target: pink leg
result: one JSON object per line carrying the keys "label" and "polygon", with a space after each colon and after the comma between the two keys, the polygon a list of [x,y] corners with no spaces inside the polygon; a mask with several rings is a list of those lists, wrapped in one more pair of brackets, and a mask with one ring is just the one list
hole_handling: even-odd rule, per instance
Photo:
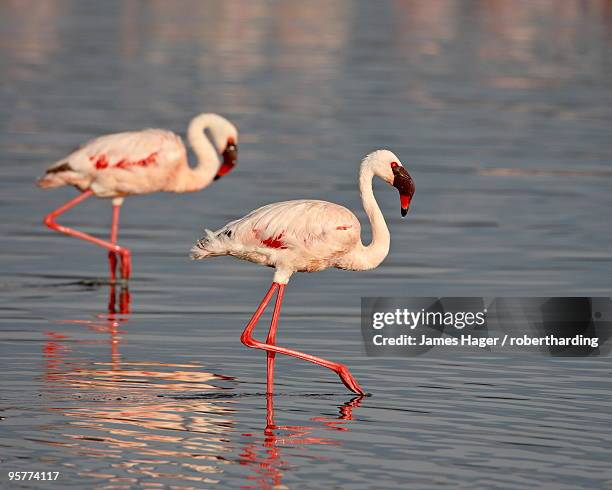
{"label": "pink leg", "polygon": [[130,312],[130,303],[131,299],[129,291],[127,287],[127,286],[121,288],[120,295],[120,308],[119,313],[124,314],[129,314]]}
{"label": "pink leg", "polygon": [[[366,394],[351,374],[346,366],[311,355],[300,352],[295,350],[257,341],[252,336],[252,332],[262,314],[276,290],[280,288],[278,301],[280,304],[275,305],[275,313],[280,311],[282,304],[282,292],[286,286],[273,282],[270,288],[248,324],[247,325],[241,336],[241,341],[249,347],[265,350],[269,353],[279,353],[298,358],[327,368],[337,373],[347,388],[352,391],[361,395]],[[276,328],[275,324],[273,333],[271,329],[272,336],[275,340]]]}
{"label": "pink leg", "polygon": [[[113,210],[112,223],[111,228],[110,241],[113,245],[117,244],[118,231],[120,210],[122,208],[118,205],[113,205]],[[115,252],[109,251],[108,255],[109,259],[110,272],[111,276],[111,280],[113,283],[116,279],[116,273],[117,257]]]}
{"label": "pink leg", "polygon": [[109,314],[116,314],[116,293],[115,284],[110,284],[109,289],[109,295],[108,310]]}
{"label": "pink leg", "polygon": [[108,310],[109,314],[114,314],[118,313],[123,314],[130,314],[130,295],[129,291],[127,287],[123,287],[120,289],[119,302],[119,309],[117,312],[116,303],[116,295],[115,284],[111,284],[110,287]]}
{"label": "pink leg", "polygon": [[266,395],[266,427],[263,432],[267,435],[273,435],[273,430],[275,429],[274,416],[273,393],[268,392]]}
{"label": "pink leg", "polygon": [[[277,326],[281,308],[285,285],[279,285],[277,296],[274,309],[268,336],[266,340],[266,344],[275,345]],[[274,376],[275,354],[276,353],[268,351],[267,354],[267,394],[273,394],[274,388]]]}
{"label": "pink leg", "polygon": [[[93,195],[92,190],[86,190],[78,196],[47,215],[44,220],[45,225],[54,230],[95,244],[113,252],[120,254],[122,259],[121,270],[122,278],[128,279],[131,271],[131,255],[129,249],[119,246],[114,243],[97,238],[85,233],[59,224],[54,221],[57,217]],[[111,230],[111,239],[113,232]]]}
{"label": "pink leg", "polygon": [[[120,209],[121,211],[121,204],[113,204],[113,212],[111,229],[110,242],[116,246],[118,236]],[[122,278],[128,279],[131,274],[131,255],[128,249],[123,248],[127,252],[121,255],[121,270]],[[116,272],[117,257],[115,252],[109,250],[109,262],[111,274],[111,279],[114,283],[116,279]]]}

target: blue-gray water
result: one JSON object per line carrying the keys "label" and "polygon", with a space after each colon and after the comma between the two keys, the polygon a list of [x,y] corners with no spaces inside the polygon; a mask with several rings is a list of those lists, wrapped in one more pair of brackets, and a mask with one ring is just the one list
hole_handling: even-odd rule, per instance
{"label": "blue-gray water", "polygon": [[[162,485],[169,488],[550,488],[611,486],[610,359],[562,359],[498,356],[401,360],[364,357],[360,343],[360,296],[529,295],[611,295],[612,119],[612,3],[568,1],[301,2],[141,2],[13,1],[0,4],[0,228],[3,239],[0,249],[0,485],[9,488],[7,471],[59,471],[62,486],[112,488]],[[362,273],[335,271],[295,276],[287,289],[278,342],[345,363],[372,396],[355,402],[331,372],[293,359],[277,358],[277,395],[273,398],[276,429],[266,432],[265,356],[241,345],[238,337],[271,280],[271,270],[227,258],[192,263],[186,253],[205,225],[213,229],[267,202],[308,197],[332,200],[349,206],[364,220],[356,187],[357,166],[364,153],[384,146],[398,153],[418,187],[409,217],[400,220],[397,193],[382,184],[374,189],[393,233],[390,256],[377,270]],[[127,199],[122,211],[120,239],[135,254],[129,313],[109,314],[106,253],[96,247],[46,230],[41,223],[43,215],[75,195],[74,189],[39,190],[32,183],[44,167],[95,135],[151,126],[183,131],[190,117],[203,110],[226,114],[240,129],[240,163],[233,173],[199,194],[160,194]],[[92,199],[64,216],[63,222],[100,236],[108,233],[110,202]],[[49,488],[50,483],[30,482],[21,486]]]}

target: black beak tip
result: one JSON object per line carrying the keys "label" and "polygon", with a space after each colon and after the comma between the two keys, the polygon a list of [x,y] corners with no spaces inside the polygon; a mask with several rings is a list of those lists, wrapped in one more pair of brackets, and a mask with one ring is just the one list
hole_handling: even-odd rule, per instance
{"label": "black beak tip", "polygon": [[218,180],[219,178],[220,180],[220,176],[218,175],[216,175],[213,180],[214,181]]}
{"label": "black beak tip", "polygon": [[407,215],[408,211],[408,209],[401,208],[401,216],[404,217]]}

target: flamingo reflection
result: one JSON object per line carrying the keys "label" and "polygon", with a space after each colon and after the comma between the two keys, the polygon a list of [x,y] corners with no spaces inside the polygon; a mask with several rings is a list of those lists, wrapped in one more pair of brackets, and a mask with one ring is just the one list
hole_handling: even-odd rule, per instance
{"label": "flamingo reflection", "polygon": [[[121,341],[121,331],[119,327],[129,321],[131,295],[127,286],[120,287],[117,295],[117,285],[110,283],[109,290],[107,312],[95,315],[95,320],[72,319],[60,320],[59,324],[79,324],[87,326],[90,330],[108,334],[112,366],[118,368],[120,363],[119,345]],[[52,330],[44,332],[47,339],[43,348],[46,365],[46,378],[53,377],[61,363],[61,358],[72,350],[68,341],[69,335]],[[85,342],[77,340],[77,344]]]}
{"label": "flamingo reflection", "polygon": [[[275,424],[274,394],[268,393],[266,397],[266,425],[263,431],[263,442],[248,442],[240,454],[240,464],[252,467],[253,474],[246,477],[253,484],[242,488],[260,488],[264,490],[275,490],[289,488],[282,485],[282,479],[284,472],[291,469],[291,463],[282,457],[281,449],[288,449],[301,446],[330,445],[342,445],[342,442],[336,439],[312,435],[314,431],[321,428],[317,426],[279,425]],[[347,421],[353,420],[353,410],[361,405],[364,396],[357,396],[339,406],[339,415],[335,417],[320,416],[311,418],[308,420],[321,424],[326,430],[343,431],[348,431]],[[242,434],[248,437],[254,437],[249,434]]]}
{"label": "flamingo reflection", "polygon": [[[204,371],[198,362],[165,363],[122,359],[120,351],[125,335],[125,325],[130,319],[130,293],[126,288],[120,289],[110,285],[106,313],[97,314],[92,320],[78,319],[62,320],[60,328],[47,332],[43,350],[45,365],[44,381],[51,411],[63,417],[52,429],[55,436],[47,441],[51,445],[64,447],[75,453],[79,461],[96,461],[95,466],[104,466],[104,472],[81,471],[79,475],[102,480],[109,484],[136,485],[164,480],[198,485],[219,483],[218,475],[223,473],[223,464],[229,464],[223,454],[231,452],[226,435],[235,424],[232,400],[212,400],[194,399],[187,403],[171,395],[178,393],[198,393],[224,389],[214,384],[231,378]],[[83,325],[95,332],[108,336],[102,343],[110,345],[110,355],[104,351],[101,360],[98,348],[102,342],[83,338],[81,330],[70,327]]]}

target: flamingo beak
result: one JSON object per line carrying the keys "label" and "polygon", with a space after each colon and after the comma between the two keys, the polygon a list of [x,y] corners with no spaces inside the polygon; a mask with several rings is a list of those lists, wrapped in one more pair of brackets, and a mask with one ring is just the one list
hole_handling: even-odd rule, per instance
{"label": "flamingo beak", "polygon": [[227,145],[222,155],[223,160],[217,174],[213,180],[217,180],[230,172],[236,164],[237,161],[238,151],[237,145],[235,144],[233,139],[229,138],[227,144]]}
{"label": "flamingo beak", "polygon": [[400,196],[401,214],[404,218],[408,212],[408,211],[415,189],[414,183],[411,177],[402,165],[393,168],[394,179],[392,185],[398,189]]}
{"label": "flamingo beak", "polygon": [[401,195],[400,194],[401,212],[401,217],[405,217],[408,212],[411,200],[411,196]]}

